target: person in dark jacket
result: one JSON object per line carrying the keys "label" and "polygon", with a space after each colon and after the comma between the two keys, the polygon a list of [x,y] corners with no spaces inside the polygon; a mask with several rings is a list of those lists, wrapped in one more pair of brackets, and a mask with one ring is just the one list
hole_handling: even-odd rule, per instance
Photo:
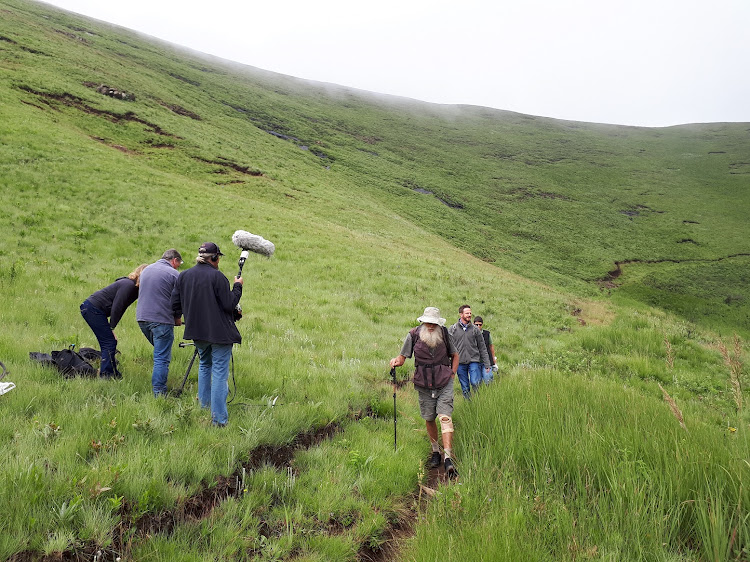
{"label": "person in dark jacket", "polygon": [[428,465],[431,469],[439,467],[441,459],[436,418],[440,418],[443,448],[445,453],[444,466],[446,475],[452,479],[458,475],[452,460],[452,441],[454,429],[452,421],[453,403],[453,382],[459,363],[459,356],[445,327],[445,318],[441,318],[439,309],[434,307],[426,307],[422,316],[416,320],[422,324],[408,333],[399,355],[390,361],[391,368],[402,366],[406,358],[415,355],[415,372],[413,380],[418,396],[421,415],[425,422],[432,449]]}
{"label": "person in dark jacket", "polygon": [[241,342],[241,336],[234,322],[233,313],[242,296],[243,278],[235,277],[231,290],[226,276],[218,270],[221,250],[215,243],[207,242],[201,245],[195,265],[178,276],[170,298],[174,318],[184,317],[184,338],[193,340],[199,353],[198,399],[202,408],[210,408],[213,425],[226,426],[228,419],[227,404],[229,367],[233,344]]}
{"label": "person in dark jacket", "polygon": [[111,284],[88,297],[80,306],[82,316],[92,330],[98,341],[101,352],[100,378],[109,379],[121,379],[122,375],[117,368],[115,357],[117,342],[114,330],[128,307],[138,298],[140,277],[142,271],[146,268],[148,264],[142,264],[126,277],[119,278]]}
{"label": "person in dark jacket", "polygon": [[492,365],[489,370],[485,369],[484,378],[486,380],[493,381],[493,373],[498,371],[497,360],[494,344],[491,335],[490,331],[483,329],[484,322],[482,316],[475,316],[473,322],[476,327],[481,331],[485,344],[486,349],[489,356],[490,362]]}

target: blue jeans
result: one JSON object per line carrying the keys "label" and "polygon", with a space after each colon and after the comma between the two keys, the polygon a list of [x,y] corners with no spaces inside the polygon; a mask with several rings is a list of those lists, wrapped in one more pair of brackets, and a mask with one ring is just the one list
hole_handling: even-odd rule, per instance
{"label": "blue jeans", "polygon": [[471,390],[475,390],[478,386],[482,379],[482,372],[485,370],[483,364],[478,362],[473,362],[471,363],[458,365],[457,373],[463,394],[465,398],[470,398]]}
{"label": "blue jeans", "polygon": [[105,378],[120,377],[119,373],[117,369],[115,358],[117,343],[107,317],[105,313],[90,303],[87,298],[81,305],[80,310],[83,318],[91,328],[98,341],[101,352],[100,376]]}
{"label": "blue jeans", "polygon": [[488,369],[483,366],[482,367],[482,380],[484,384],[488,384],[492,382],[494,378],[494,373],[492,369],[493,368]]}
{"label": "blue jeans", "polygon": [[227,403],[229,366],[232,353],[232,344],[216,344],[205,341],[195,340],[195,345],[198,350],[200,359],[198,381],[198,394],[199,402],[202,408],[211,408],[212,422],[215,425],[226,425],[228,418]]}
{"label": "blue jeans", "polygon": [[153,391],[155,396],[167,395],[167,387],[168,371],[171,360],[172,350],[172,346],[174,339],[173,325],[155,322],[139,322],[139,327],[148,340],[154,346],[153,359],[152,384]]}

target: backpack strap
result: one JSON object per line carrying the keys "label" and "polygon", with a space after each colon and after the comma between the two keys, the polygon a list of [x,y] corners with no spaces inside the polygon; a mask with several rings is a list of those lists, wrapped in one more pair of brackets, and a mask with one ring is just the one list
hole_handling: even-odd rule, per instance
{"label": "backpack strap", "polygon": [[[445,326],[441,326],[443,337],[443,342],[446,347],[446,361],[445,365],[451,366],[451,355],[449,352],[449,338],[450,336],[446,327]],[[417,343],[420,339],[419,334],[419,327],[413,329],[410,333],[412,334],[412,354],[414,357],[415,364],[415,368],[420,365],[417,361],[416,355],[413,350]],[[427,366],[433,366],[431,365],[424,365]]]}

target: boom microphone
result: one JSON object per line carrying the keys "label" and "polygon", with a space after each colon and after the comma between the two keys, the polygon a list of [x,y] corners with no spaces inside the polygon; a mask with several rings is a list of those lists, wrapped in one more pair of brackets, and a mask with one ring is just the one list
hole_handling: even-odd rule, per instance
{"label": "boom microphone", "polygon": [[249,252],[257,253],[268,257],[272,256],[275,250],[275,245],[262,237],[243,230],[237,230],[232,237],[232,241],[236,246],[242,250],[239,261],[239,270],[238,277],[240,276],[246,259],[249,255]]}

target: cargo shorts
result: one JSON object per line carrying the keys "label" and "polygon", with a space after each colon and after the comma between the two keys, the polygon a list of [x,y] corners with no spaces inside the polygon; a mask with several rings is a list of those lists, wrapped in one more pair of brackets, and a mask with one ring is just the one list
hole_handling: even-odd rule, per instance
{"label": "cargo shorts", "polygon": [[421,387],[415,386],[418,392],[418,398],[421,416],[425,421],[434,421],[438,415],[443,415],[452,416],[453,408],[453,399],[454,395],[453,384],[454,379],[452,376],[448,383],[443,387],[436,389],[428,389]]}

